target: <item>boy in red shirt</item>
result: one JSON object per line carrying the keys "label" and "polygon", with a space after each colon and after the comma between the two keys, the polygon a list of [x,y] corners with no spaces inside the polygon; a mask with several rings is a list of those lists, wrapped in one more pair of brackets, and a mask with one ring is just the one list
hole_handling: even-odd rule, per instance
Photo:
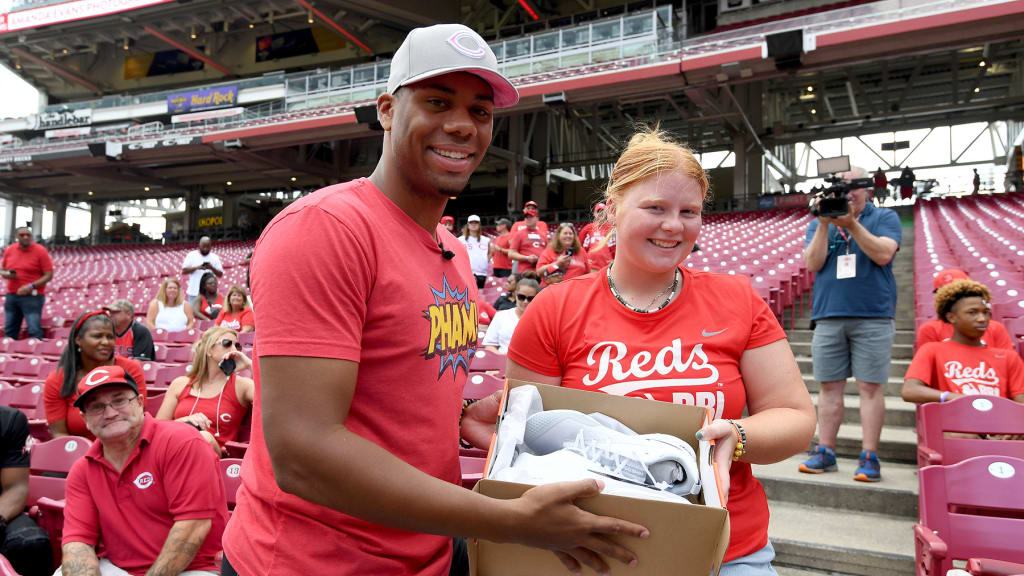
{"label": "boy in red shirt", "polygon": [[992,348],[981,339],[988,327],[991,316],[990,294],[982,284],[968,280],[957,280],[939,289],[935,298],[936,311],[939,317],[953,327],[953,336],[947,341],[926,343],[916,353],[906,375],[902,393],[904,400],[915,403],[943,402],[965,395],[994,395],[1024,403],[1024,363],[1014,350]]}
{"label": "boy in red shirt", "polygon": [[45,299],[45,285],[53,278],[53,265],[49,254],[45,247],[32,241],[32,231],[26,227],[19,227],[16,232],[18,241],[5,249],[0,266],[0,277],[7,279],[7,294],[4,304],[5,317],[4,332],[7,337],[17,339],[20,333],[22,320],[26,322],[30,338],[42,339],[44,335],[41,326],[41,317]]}
{"label": "boy in red shirt", "polygon": [[[931,342],[939,342],[951,339],[953,332],[952,324],[944,321],[940,318],[936,318],[923,323],[918,330],[915,342],[915,349],[919,350],[924,344]],[[1013,349],[1014,345],[1004,325],[998,321],[991,320],[986,331],[982,336],[982,341],[994,348],[1007,349]],[[964,271],[957,269],[946,269],[938,273],[933,280],[934,288],[932,292],[936,292],[942,287],[956,280],[969,279],[968,275]]]}
{"label": "boy in red shirt", "polygon": [[498,236],[491,243],[492,267],[494,276],[503,278],[511,275],[512,262],[509,256],[510,252],[510,242],[512,235],[509,229],[511,222],[506,218],[500,218],[496,224]]}

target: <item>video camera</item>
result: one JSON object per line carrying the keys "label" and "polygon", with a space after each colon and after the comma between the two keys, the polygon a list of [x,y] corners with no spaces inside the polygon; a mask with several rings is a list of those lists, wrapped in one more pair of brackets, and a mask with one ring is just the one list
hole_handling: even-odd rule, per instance
{"label": "video camera", "polygon": [[[836,174],[850,171],[849,156],[817,159],[818,175],[829,174],[824,179],[829,186],[822,191],[812,196],[809,207],[812,215],[830,218],[834,218],[846,215],[849,211],[849,203],[847,197],[849,190],[873,187],[873,180],[869,178],[860,178],[847,182]],[[814,200],[818,200],[817,205]]]}

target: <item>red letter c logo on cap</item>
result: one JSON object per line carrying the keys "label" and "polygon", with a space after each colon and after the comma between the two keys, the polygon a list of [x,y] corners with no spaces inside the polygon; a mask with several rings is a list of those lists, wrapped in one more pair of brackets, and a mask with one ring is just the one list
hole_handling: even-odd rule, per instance
{"label": "red letter c logo on cap", "polygon": [[106,381],[110,378],[110,374],[105,370],[95,370],[86,377],[85,381],[85,385],[90,387],[102,383]]}

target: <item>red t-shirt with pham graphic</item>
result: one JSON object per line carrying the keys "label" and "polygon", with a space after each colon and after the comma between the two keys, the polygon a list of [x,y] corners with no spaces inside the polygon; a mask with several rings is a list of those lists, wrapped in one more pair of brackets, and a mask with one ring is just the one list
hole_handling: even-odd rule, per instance
{"label": "red t-shirt with pham graphic", "polygon": [[[317,357],[358,362],[357,380],[345,427],[424,473],[457,485],[461,480],[458,446],[462,391],[478,337],[477,289],[465,246],[438,224],[435,238],[409,217],[366,178],[325,188],[288,205],[267,227],[258,241],[250,268],[257,326],[253,367],[256,387],[251,442],[243,463],[237,505],[223,539],[226,556],[240,574],[411,574],[441,576],[449,574],[452,538],[383,527],[281,491],[276,481],[263,430],[260,359],[265,356]],[[278,383],[295,395],[304,395],[304,381],[296,379]],[[456,255],[445,259],[437,241]]]}
{"label": "red t-shirt with pham graphic", "polygon": [[[616,302],[604,273],[594,273],[558,283],[542,291],[523,315],[514,332],[507,357],[528,369],[547,376],[560,376],[565,387],[707,407],[715,418],[741,418],[747,398],[739,364],[742,352],[784,339],[786,335],[765,302],[755,293],[746,277],[683,270],[682,292],[665,309],[649,314],[636,313]],[[752,553],[766,546],[769,511],[763,487],[752,475],[750,464],[735,461],[730,470],[731,484],[728,498],[731,526],[730,544],[725,556],[726,561]]]}
{"label": "red t-shirt with pham graphic", "polygon": [[[515,251],[525,256],[529,256],[534,255],[540,258],[546,248],[547,240],[547,233],[540,231],[538,226],[538,229],[532,230],[526,229],[516,232],[513,236],[510,242],[510,248]],[[525,260],[519,261],[518,271],[533,270],[536,268],[536,264]]]}
{"label": "red t-shirt with pham graphic", "polygon": [[993,348],[988,346],[970,346],[950,341],[927,343],[917,351],[905,376],[906,379],[916,379],[937,390],[966,395],[989,395],[1011,398],[1024,393],[1024,362],[1014,350]]}

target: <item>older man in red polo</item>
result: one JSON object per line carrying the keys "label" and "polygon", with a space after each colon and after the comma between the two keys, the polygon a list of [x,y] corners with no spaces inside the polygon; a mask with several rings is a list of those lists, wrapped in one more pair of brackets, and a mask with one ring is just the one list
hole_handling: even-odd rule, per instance
{"label": "older man in red polo", "polygon": [[[215,455],[196,430],[182,422],[157,420],[144,413],[136,383],[121,367],[104,365],[88,373],[78,385],[79,396],[74,405],[81,410],[88,429],[98,438],[85,457],[75,463],[67,480],[62,575],[112,576],[154,574],[169,574],[193,576],[219,574],[213,560],[221,547],[221,538],[227,518],[226,498]],[[102,553],[96,553],[100,543],[104,544]]]}

